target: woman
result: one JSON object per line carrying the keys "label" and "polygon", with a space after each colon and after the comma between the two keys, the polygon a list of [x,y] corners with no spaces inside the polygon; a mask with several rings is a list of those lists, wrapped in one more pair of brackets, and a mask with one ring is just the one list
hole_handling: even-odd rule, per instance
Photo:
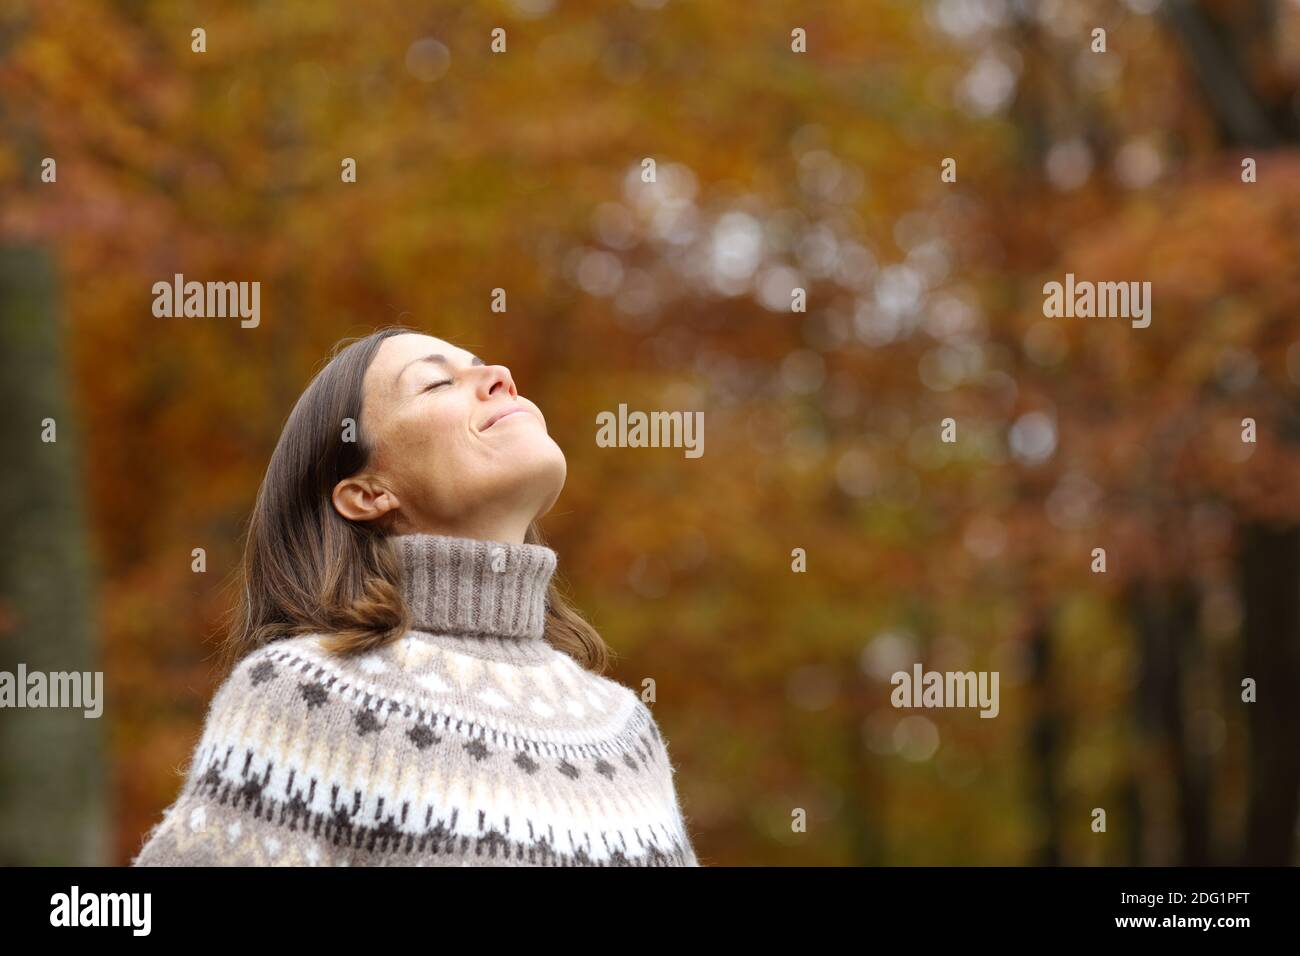
{"label": "woman", "polygon": [[676,794],[668,752],[650,711],[632,690],[600,675],[608,660],[601,637],[559,596],[554,579],[557,554],[543,544],[534,521],[551,508],[565,483],[566,463],[537,406],[519,395],[509,372],[437,338],[394,326],[347,344],[316,376],[290,414],[271,460],[250,521],[235,619],[223,648],[223,674],[179,797],[147,837],[133,865],[698,865]]}

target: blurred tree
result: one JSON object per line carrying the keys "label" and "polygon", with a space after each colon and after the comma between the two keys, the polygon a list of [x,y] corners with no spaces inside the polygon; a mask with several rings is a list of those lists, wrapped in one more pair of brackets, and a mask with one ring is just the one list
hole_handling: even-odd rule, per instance
{"label": "blurred tree", "polygon": [[[1297,143],[1297,72],[1283,40],[1280,8],[1276,3],[1169,0],[1156,21],[1124,15],[1104,4],[1081,4],[1054,17],[1037,5],[1020,6],[1005,27],[1024,67],[1010,112],[1019,130],[1018,174],[985,193],[996,211],[982,224],[1008,254],[998,262],[1026,319],[1000,328],[1009,349],[1028,358],[1014,373],[1025,392],[1056,416],[1062,469],[1019,502],[1023,509],[1049,508],[1071,490],[1067,460],[1097,488],[1099,508],[1088,547],[1105,543],[1138,654],[1132,700],[1139,744],[1126,806],[1142,808],[1142,860],[1194,864],[1229,861],[1216,845],[1214,767],[1205,715],[1226,707],[1225,719],[1248,728],[1250,754],[1248,844],[1275,846],[1276,859],[1294,859],[1295,801],[1300,778],[1294,775],[1300,694],[1295,693],[1300,632],[1288,611],[1296,591],[1295,577],[1275,572],[1241,590],[1243,651],[1279,694],[1267,712],[1257,704],[1240,711],[1238,667],[1207,653],[1200,609],[1210,583],[1229,580],[1229,566],[1265,566],[1249,549],[1289,538],[1299,518],[1297,418],[1300,402],[1286,347],[1296,341],[1296,160],[1277,150]],[[1041,322],[1041,281],[1067,272],[1090,278],[1153,279],[1155,326],[1131,333],[1101,320],[1082,320],[1058,334]],[[1054,536],[1027,541],[1032,560],[1066,573],[1080,558]],[[1091,55],[1080,37],[1100,23],[1110,30],[1110,51]],[[1239,160],[1249,154],[1268,170],[1267,182],[1242,183]],[[1241,418],[1257,418],[1262,435],[1258,449],[1239,440]],[[1224,514],[1232,531],[1206,547],[1197,538]]]}
{"label": "blurred tree", "polygon": [[[0,551],[0,669],[16,676],[20,662],[31,672],[92,672],[102,668],[94,636],[91,590],[92,550],[84,522],[80,470],[78,417],[71,405],[63,355],[65,331],[59,317],[55,269],[45,250],[0,244],[0,425],[0,446],[9,452],[9,462],[0,472],[0,527],[5,528],[5,546]],[[100,700],[101,718],[87,718],[81,708],[7,709],[0,711],[0,865],[105,865],[109,862],[103,729],[113,710]],[[57,441],[42,442],[45,419],[54,419]]]}
{"label": "blurred tree", "polygon": [[[1260,515],[1242,514],[1238,534],[1238,565],[1244,608],[1242,628],[1244,674],[1261,684],[1259,700],[1250,707],[1250,784],[1243,863],[1282,866],[1294,861],[1300,792],[1300,604],[1300,517]],[[1221,144],[1254,155],[1273,148],[1300,146],[1300,119],[1295,82],[1286,82],[1286,70],[1279,61],[1279,12],[1276,0],[1251,0],[1231,4],[1167,0],[1162,9],[1183,46],[1188,67],[1194,72]],[[1300,397],[1293,393],[1275,423],[1280,439],[1300,449]],[[1205,771],[1184,782],[1185,823],[1206,814]],[[1196,820],[1195,832],[1185,832],[1184,862],[1207,862],[1203,821]],[[1277,281],[1294,284],[1295,274],[1278,274]],[[1195,640],[1195,629],[1188,628],[1189,643]],[[1185,769],[1188,758],[1185,753],[1179,769]]]}
{"label": "blurred tree", "polygon": [[[208,54],[189,52],[190,9],[176,5],[26,0],[22,40],[0,65],[0,90],[67,171],[57,190],[27,188],[30,159],[0,141],[0,187],[20,187],[0,209],[2,234],[59,250],[75,403],[88,415],[88,496],[108,575],[101,619],[115,709],[119,859],[171,798],[209,695],[201,640],[223,608],[214,581],[237,560],[239,526],[290,404],[335,339],[396,319],[508,361],[523,391],[541,404],[570,461],[569,487],[548,525],[581,605],[622,653],[617,678],[657,677],[661,721],[681,761],[684,802],[706,829],[705,849],[730,862],[1129,862],[1211,857],[1249,801],[1230,772],[1251,733],[1256,775],[1272,772],[1296,731],[1232,704],[1239,666],[1225,650],[1256,649],[1265,674],[1290,665],[1284,579],[1243,593],[1231,572],[1262,540],[1236,534],[1253,521],[1294,522],[1295,456],[1280,439],[1296,400],[1283,351],[1296,334],[1297,173],[1283,154],[1270,155],[1258,187],[1237,180],[1238,147],[1263,120],[1281,124],[1296,83],[1282,62],[1282,23],[1218,1],[1154,18],[1112,2],[981,4],[887,0],[826,10],[760,3],[738,20],[721,7],[673,2],[656,11],[577,0],[532,18],[504,6],[298,1],[207,10]],[[1000,720],[933,712],[904,717],[888,706],[888,673],[899,659],[1006,669]],[[1156,324],[1134,333],[1105,323],[1042,321],[1040,283],[1062,272],[1154,279]],[[593,446],[592,417],[620,404],[708,410],[708,454],[699,460]],[[261,328],[150,316],[149,287],[173,274],[263,281]],[[1255,93],[1228,136],[1196,90],[1197,69],[1241,70],[1230,104]],[[1261,775],[1251,783],[1262,842],[1286,824]],[[1088,837],[1083,810],[1109,805],[1115,841]],[[1192,705],[1221,714],[1227,747],[1204,754],[1209,736]],[[1261,444],[1246,449],[1229,426],[1249,413],[1260,418]],[[1091,21],[1110,26],[1110,53],[1087,52]],[[213,579],[190,574],[188,553],[207,546]],[[1220,45],[1184,63],[1180,34]],[[1111,559],[1107,575],[1090,574],[1086,555],[1104,543]],[[810,808],[808,835],[788,834],[791,806]],[[489,30],[506,25],[509,54],[489,53]],[[791,26],[808,27],[809,53],[789,52]],[[791,546],[807,549],[810,572],[790,573]],[[959,442],[938,442],[936,424],[957,420]],[[492,289],[508,290],[509,312],[488,311]],[[793,286],[808,291],[808,313],[790,311]],[[957,182],[939,180],[941,158],[957,158]],[[339,181],[342,157],[357,159],[357,182]]]}

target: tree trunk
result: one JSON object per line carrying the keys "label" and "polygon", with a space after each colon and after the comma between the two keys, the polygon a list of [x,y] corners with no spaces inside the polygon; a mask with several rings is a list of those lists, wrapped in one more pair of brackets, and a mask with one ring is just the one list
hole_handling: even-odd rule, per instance
{"label": "tree trunk", "polygon": [[1199,638],[1197,585],[1182,576],[1166,583],[1141,578],[1129,588],[1128,601],[1137,636],[1140,672],[1135,704],[1141,735],[1151,741],[1158,756],[1158,767],[1167,772],[1174,786],[1178,845],[1177,864],[1196,867],[1210,863],[1209,775],[1202,749],[1190,740],[1186,717],[1188,709],[1185,688],[1200,648]]}
{"label": "tree trunk", "polygon": [[[0,444],[8,458],[0,473],[0,523],[5,533],[5,547],[0,550],[0,670],[17,677],[20,662],[31,672],[94,672],[99,666],[93,637],[88,546],[78,481],[77,438],[61,356],[62,335],[55,305],[55,279],[47,256],[29,247],[0,246],[0,429]],[[108,863],[103,718],[86,718],[84,708],[48,707],[0,710],[0,865],[104,865]],[[56,442],[42,442],[43,419],[56,420]]]}
{"label": "tree trunk", "polygon": [[1239,556],[1239,581],[1244,604],[1242,677],[1256,680],[1257,702],[1240,704],[1248,710],[1250,769],[1244,864],[1251,865],[1290,865],[1294,863],[1300,772],[1300,529],[1293,525],[1274,526],[1258,523],[1243,524]]}
{"label": "tree trunk", "polygon": [[1033,865],[1054,866],[1061,864],[1060,748],[1062,720],[1052,679],[1052,620],[1050,612],[1036,606],[1027,634],[1029,667],[1035,715],[1029,728],[1029,750],[1034,768],[1033,783],[1034,800],[1042,823],[1042,835],[1033,860]]}

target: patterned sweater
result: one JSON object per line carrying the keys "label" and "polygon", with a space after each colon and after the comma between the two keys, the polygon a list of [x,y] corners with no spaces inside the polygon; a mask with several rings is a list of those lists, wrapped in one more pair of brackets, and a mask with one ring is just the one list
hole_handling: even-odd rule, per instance
{"label": "patterned sweater", "polygon": [[132,865],[328,865],[699,866],[674,787],[674,766],[651,712],[632,689],[587,670],[543,639],[546,594],[558,560],[551,548],[411,533],[391,539],[402,568],[402,590],[414,622],[403,638],[362,656],[339,657],[322,649],[318,635],[279,639],[243,658],[215,694],[180,794],[145,840]]}

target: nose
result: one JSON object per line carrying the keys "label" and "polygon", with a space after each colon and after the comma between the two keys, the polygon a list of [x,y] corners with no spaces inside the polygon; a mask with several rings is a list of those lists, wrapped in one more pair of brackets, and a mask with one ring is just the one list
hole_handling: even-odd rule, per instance
{"label": "nose", "polygon": [[479,391],[479,397],[486,400],[494,396],[497,392],[502,390],[512,398],[516,398],[518,393],[509,369],[502,365],[483,366],[483,373],[480,378]]}

